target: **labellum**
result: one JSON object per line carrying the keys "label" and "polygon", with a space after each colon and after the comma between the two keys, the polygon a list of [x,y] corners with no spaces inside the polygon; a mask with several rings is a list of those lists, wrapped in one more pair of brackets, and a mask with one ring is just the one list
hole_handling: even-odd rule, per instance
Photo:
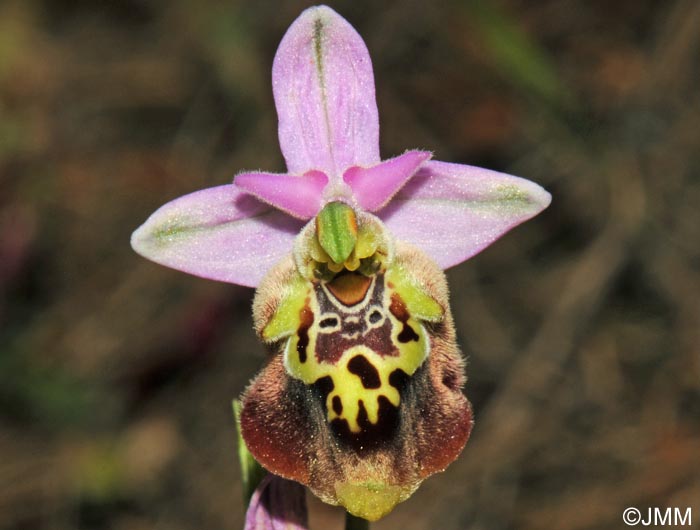
{"label": "labellum", "polygon": [[325,502],[343,505],[351,514],[375,521],[413,493],[423,479],[443,469],[455,459],[467,441],[472,425],[471,407],[461,391],[464,382],[463,360],[457,347],[444,274],[424,253],[406,243],[394,242],[380,219],[338,201],[326,205],[298,236],[292,257],[277,265],[260,284],[254,302],[254,324],[261,339],[272,346],[273,356],[245,393],[241,424],[248,448],[263,466],[278,475],[303,483]]}

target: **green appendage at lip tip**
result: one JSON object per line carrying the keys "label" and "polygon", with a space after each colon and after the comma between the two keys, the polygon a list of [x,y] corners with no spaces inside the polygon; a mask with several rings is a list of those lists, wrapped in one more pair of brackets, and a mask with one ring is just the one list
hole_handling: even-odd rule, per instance
{"label": "green appendage at lip tip", "polygon": [[334,262],[338,264],[345,262],[349,257],[354,249],[357,242],[357,220],[353,209],[345,203],[339,202],[330,202],[319,213],[316,218],[317,237],[320,245]]}

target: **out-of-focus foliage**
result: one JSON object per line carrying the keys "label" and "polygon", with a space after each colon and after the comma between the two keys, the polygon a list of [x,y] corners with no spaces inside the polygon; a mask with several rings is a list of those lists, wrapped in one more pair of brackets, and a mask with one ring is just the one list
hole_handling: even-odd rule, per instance
{"label": "out-of-focus foliage", "polygon": [[[415,497],[375,526],[379,529],[618,528],[626,506],[692,506],[700,517],[700,275],[700,138],[700,4],[692,0],[611,2],[571,0],[472,2],[345,2],[331,4],[363,34],[374,60],[385,158],[400,153],[407,145],[434,150],[436,157],[503,170],[536,181],[553,192],[552,207],[475,258],[449,272],[457,330],[469,360],[467,393],[475,405],[477,425],[463,456],[445,474],[429,480]],[[251,290],[193,278],[146,262],[129,250],[129,234],[159,205],[186,192],[229,181],[238,169],[282,170],[270,84],[271,59],[283,33],[307,2],[84,1],[6,0],[0,8],[0,529],[219,529],[240,527],[243,514],[230,403],[264,361],[264,352],[253,336],[249,312]],[[339,512],[314,503],[311,526],[341,525]]]}

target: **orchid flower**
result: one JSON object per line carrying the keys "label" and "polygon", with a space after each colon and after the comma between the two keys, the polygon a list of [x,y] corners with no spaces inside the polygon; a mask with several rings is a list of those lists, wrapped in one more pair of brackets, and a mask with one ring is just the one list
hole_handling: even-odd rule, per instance
{"label": "orchid flower", "polygon": [[432,160],[432,153],[414,149],[382,162],[379,153],[379,128],[371,61],[363,40],[346,20],[324,5],[305,10],[286,32],[275,57],[272,72],[274,98],[279,118],[279,139],[288,173],[242,172],[229,184],[194,192],[162,206],[131,236],[134,250],[155,262],[210,279],[257,287],[253,310],[256,331],[274,354],[244,394],[241,422],[245,442],[256,459],[272,473],[302,483],[323,500],[370,520],[377,520],[410,495],[427,476],[444,469],[461,453],[472,427],[471,407],[461,391],[464,381],[463,360],[456,343],[443,270],[470,258],[515,226],[541,212],[550,202],[550,194],[530,181],[481,168]]}

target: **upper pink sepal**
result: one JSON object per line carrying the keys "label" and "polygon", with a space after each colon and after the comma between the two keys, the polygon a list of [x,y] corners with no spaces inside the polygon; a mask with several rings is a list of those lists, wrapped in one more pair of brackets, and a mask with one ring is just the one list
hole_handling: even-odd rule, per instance
{"label": "upper pink sepal", "polygon": [[288,216],[229,184],[197,191],[169,202],[152,214],[132,235],[131,244],[136,252],[157,263],[202,277],[246,286],[255,287],[271,267],[289,253],[296,235],[301,230],[303,223]]}
{"label": "upper pink sepal", "polygon": [[378,214],[397,239],[409,242],[419,247],[430,256],[444,269],[460,263],[479,252],[512,228],[534,216],[548,206],[551,200],[551,195],[538,185],[527,180],[497,172],[471,166],[434,161],[427,161],[417,173],[396,195],[390,204]]}
{"label": "upper pink sepal", "polygon": [[290,174],[302,174],[312,169],[323,171],[332,180],[340,179],[344,170],[353,165],[367,167],[379,163],[379,125],[371,60],[363,40],[347,21],[326,5],[306,9],[290,27],[281,41],[274,60],[272,72],[273,92],[279,119],[279,142]]}
{"label": "upper pink sepal", "polygon": [[233,185],[255,196],[261,200],[297,218],[306,220],[316,215],[321,207],[321,199],[323,190],[328,182],[327,176],[319,171],[310,171],[304,175],[300,176],[259,172],[242,173],[236,176]]}
{"label": "upper pink sepal", "polygon": [[386,205],[401,188],[433,154],[427,151],[409,151],[401,155],[368,168],[353,166],[344,173],[343,178],[347,184],[349,184],[358,203],[363,209],[374,212]]}

